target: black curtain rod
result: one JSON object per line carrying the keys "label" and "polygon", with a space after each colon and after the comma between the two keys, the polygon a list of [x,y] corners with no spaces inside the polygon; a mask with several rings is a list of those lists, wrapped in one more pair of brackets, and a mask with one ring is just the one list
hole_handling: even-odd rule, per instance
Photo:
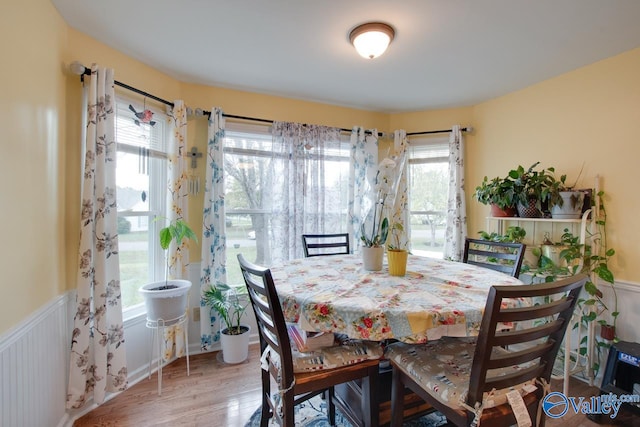
{"label": "black curtain rod", "polygon": [[[154,100],[167,105],[174,107],[174,103],[158,97],[149,93],[118,81],[114,80],[114,84],[123,88]],[[223,117],[272,124],[273,120],[234,115],[223,113]],[[447,133],[451,131],[451,129],[446,130],[440,130],[417,132],[407,133],[407,136],[423,135],[441,133]],[[84,75],[91,75],[91,69],[85,67],[84,73],[81,76],[81,80],[84,81]],[[352,129],[340,128],[341,132],[352,132]],[[471,128],[464,127],[466,128],[461,128],[461,131],[470,132]],[[209,111],[203,110],[203,114],[210,116],[211,112]],[[380,137],[384,136],[384,132],[378,132],[378,136]],[[368,134],[370,131],[366,131]]]}

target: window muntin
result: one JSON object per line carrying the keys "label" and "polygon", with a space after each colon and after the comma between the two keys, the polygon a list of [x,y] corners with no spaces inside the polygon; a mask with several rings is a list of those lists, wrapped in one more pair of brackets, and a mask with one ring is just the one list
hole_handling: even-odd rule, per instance
{"label": "window muntin", "polygon": [[409,197],[411,232],[410,240],[413,254],[441,258],[443,253],[449,178],[448,151],[448,140],[441,138],[421,138],[411,140],[409,152]]}
{"label": "window muntin", "polygon": [[166,148],[167,144],[168,128],[165,114],[156,108],[147,106],[154,114],[155,125],[136,124],[134,114],[129,107],[140,103],[117,95],[116,100],[116,125],[117,159],[116,178],[117,192],[120,275],[123,310],[138,308],[143,301],[137,289],[146,283],[163,280],[164,276],[164,253],[160,246],[158,238],[159,230],[164,224],[155,218],[166,216],[167,160]]}

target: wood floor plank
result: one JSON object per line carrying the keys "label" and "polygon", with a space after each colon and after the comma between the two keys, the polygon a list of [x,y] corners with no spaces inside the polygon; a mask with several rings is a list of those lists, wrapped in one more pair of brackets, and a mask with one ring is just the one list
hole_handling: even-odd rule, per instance
{"label": "wood floor plank", "polygon": [[[239,365],[227,365],[218,359],[217,352],[190,356],[191,376],[186,376],[186,360],[182,358],[163,368],[163,379],[162,396],[157,396],[157,377],[154,373],[150,379],[145,379],[79,419],[74,423],[74,427],[134,427],[161,426],[165,427],[186,426],[192,427],[207,426],[243,427],[253,413],[260,405],[260,371],[259,350],[257,345],[252,345],[250,349],[249,360]],[[601,424],[597,424],[581,414],[574,414],[570,411],[560,419],[547,418],[546,425],[550,427],[578,427],[619,426],[640,427],[640,416],[626,410],[613,420],[604,418]],[[588,396],[598,395],[598,389],[573,378],[570,383],[570,396]],[[552,390],[561,391],[563,385],[558,381],[552,381]]]}

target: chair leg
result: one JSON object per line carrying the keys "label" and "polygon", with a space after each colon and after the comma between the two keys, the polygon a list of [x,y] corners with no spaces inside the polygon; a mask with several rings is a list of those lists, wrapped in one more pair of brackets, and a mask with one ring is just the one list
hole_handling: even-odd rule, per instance
{"label": "chair leg", "polygon": [[402,374],[399,369],[394,366],[392,373],[391,409],[391,427],[398,427],[402,426],[404,407],[404,386],[401,379]]}
{"label": "chair leg", "polygon": [[272,415],[269,402],[271,394],[270,389],[270,374],[263,370],[261,370],[262,388],[262,401],[261,414],[260,427],[267,427],[270,419]]}
{"label": "chair leg", "polygon": [[363,392],[361,406],[364,420],[363,421],[365,427],[378,426],[379,422],[379,387],[378,383],[379,379],[379,365],[369,367],[368,376],[362,379],[362,390]]}
{"label": "chair leg", "polygon": [[329,388],[323,393],[324,395],[325,393],[328,406],[328,419],[329,423],[331,426],[335,426],[335,413],[334,392],[334,388],[333,386]]}
{"label": "chair leg", "polygon": [[282,427],[295,427],[294,410],[294,401],[295,395],[293,390],[288,390],[282,397],[282,421],[283,419]]}

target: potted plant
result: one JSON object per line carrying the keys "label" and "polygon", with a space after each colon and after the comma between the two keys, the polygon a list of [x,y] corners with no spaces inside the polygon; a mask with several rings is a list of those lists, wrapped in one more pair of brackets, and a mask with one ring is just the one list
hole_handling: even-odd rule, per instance
{"label": "potted plant", "polygon": [[550,188],[555,179],[553,175],[555,169],[551,167],[539,170],[536,169],[540,162],[536,162],[526,170],[521,165],[509,172],[509,177],[514,180],[516,202],[518,213],[520,217],[543,217],[543,201],[547,201]]}
{"label": "potted plant", "polygon": [[225,327],[221,324],[221,344],[223,355],[223,359],[225,363],[234,364],[240,363],[246,360],[248,356],[248,351],[250,330],[250,326],[241,324],[242,317],[249,303],[239,291],[235,288],[222,283],[218,283],[205,290],[203,294],[203,300],[205,304],[215,309],[219,314],[224,323]]}
{"label": "potted plant", "polygon": [[144,285],[138,291],[143,295],[147,312],[147,319],[156,322],[160,320],[166,323],[177,320],[185,314],[188,300],[187,295],[192,283],[188,280],[176,279],[169,279],[169,264],[170,260],[167,252],[172,241],[177,245],[181,245],[185,239],[191,239],[197,241],[195,234],[185,221],[180,219],[171,222],[159,231],[160,245],[165,251],[166,266],[165,271],[165,280]]}
{"label": "potted plant", "polygon": [[394,276],[404,276],[406,273],[406,268],[408,257],[408,252],[406,248],[405,249],[401,248],[400,235],[404,232],[404,228],[402,224],[396,221],[391,228],[392,237],[393,236],[396,244],[389,244],[387,253],[389,273]]}
{"label": "potted plant", "polygon": [[548,202],[552,218],[559,219],[578,219],[582,215],[582,211],[585,195],[584,191],[575,190],[575,186],[581,174],[582,169],[576,181],[573,185],[566,184],[566,175],[561,175],[559,180],[554,178],[550,184],[548,194]]}
{"label": "potted plant", "polygon": [[474,196],[478,202],[491,206],[491,216],[496,217],[511,217],[516,216],[516,201],[517,203],[515,181],[509,176],[504,178],[496,177],[490,180],[485,176],[481,184],[475,188]]}
{"label": "potted plant", "polygon": [[[401,170],[402,161],[397,162],[389,157],[385,157],[379,164],[375,180],[375,187],[372,195],[368,195],[373,197],[373,205],[362,220],[360,227],[360,239],[362,243],[362,252],[364,268],[370,271],[378,271],[382,270],[382,263],[384,252],[384,246],[387,240],[389,229],[389,223],[388,219],[385,215],[385,209],[387,201],[391,201],[393,206],[393,196],[397,187],[398,177],[396,173],[396,169]],[[370,227],[366,224],[369,217],[371,219]]]}

